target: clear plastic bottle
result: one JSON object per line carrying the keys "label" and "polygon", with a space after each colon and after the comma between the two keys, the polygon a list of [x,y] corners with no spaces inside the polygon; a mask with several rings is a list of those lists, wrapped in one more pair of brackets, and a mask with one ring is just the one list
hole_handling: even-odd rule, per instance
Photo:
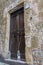
{"label": "clear plastic bottle", "polygon": [[21,58],[20,54],[20,50],[18,50],[17,53],[17,60],[20,60]]}

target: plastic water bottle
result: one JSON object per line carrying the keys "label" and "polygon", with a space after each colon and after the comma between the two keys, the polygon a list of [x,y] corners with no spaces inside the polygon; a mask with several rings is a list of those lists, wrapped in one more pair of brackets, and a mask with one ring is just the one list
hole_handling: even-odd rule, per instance
{"label": "plastic water bottle", "polygon": [[21,59],[20,55],[20,51],[18,49],[17,54],[17,60],[20,60]]}

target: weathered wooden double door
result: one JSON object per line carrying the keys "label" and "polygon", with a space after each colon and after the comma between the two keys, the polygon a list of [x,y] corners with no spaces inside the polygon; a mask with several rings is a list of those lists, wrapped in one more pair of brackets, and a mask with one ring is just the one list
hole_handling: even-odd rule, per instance
{"label": "weathered wooden double door", "polygon": [[22,8],[18,10],[12,13],[11,13],[10,17],[11,15],[10,20],[10,43],[9,47],[11,54],[11,58],[13,59],[17,59],[17,52],[19,48],[21,59],[25,59],[25,39],[24,26],[24,8]]}

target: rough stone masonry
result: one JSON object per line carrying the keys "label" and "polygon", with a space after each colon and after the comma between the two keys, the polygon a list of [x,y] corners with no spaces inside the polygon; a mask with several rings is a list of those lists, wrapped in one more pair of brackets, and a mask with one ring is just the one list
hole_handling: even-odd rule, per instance
{"label": "rough stone masonry", "polygon": [[19,5],[21,5],[21,3],[24,3],[24,17],[25,31],[25,53],[26,61],[28,64],[35,65],[40,65],[38,64],[43,65],[43,0],[0,0],[0,54],[1,54],[6,58],[8,58],[9,42],[9,31],[10,17],[9,19],[10,15],[9,17],[9,11],[13,10],[13,9]]}

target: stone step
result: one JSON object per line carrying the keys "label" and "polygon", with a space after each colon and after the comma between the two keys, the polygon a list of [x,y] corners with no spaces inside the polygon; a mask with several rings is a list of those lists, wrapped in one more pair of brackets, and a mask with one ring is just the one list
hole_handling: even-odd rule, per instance
{"label": "stone step", "polygon": [[0,65],[28,65],[26,62],[18,60],[13,60],[9,59],[5,59],[0,61],[1,62],[3,63],[0,63]]}
{"label": "stone step", "polygon": [[25,61],[17,60],[8,59],[4,59],[2,55],[0,55],[0,65],[28,65]]}

